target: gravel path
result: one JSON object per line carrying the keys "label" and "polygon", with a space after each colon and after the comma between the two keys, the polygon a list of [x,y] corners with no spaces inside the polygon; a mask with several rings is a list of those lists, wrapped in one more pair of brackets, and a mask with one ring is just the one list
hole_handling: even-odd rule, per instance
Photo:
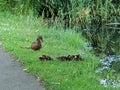
{"label": "gravel path", "polygon": [[45,90],[45,89],[41,83],[42,82],[37,81],[35,77],[30,75],[22,70],[22,69],[19,62],[18,62],[11,57],[9,53],[5,52],[0,48],[0,90]]}

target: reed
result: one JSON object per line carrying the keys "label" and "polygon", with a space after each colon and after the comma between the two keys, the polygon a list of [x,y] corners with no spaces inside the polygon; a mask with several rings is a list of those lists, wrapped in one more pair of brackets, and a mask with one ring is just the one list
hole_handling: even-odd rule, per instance
{"label": "reed", "polygon": [[74,25],[79,24],[93,24],[97,22],[99,25],[99,23],[103,23],[114,22],[118,18],[120,13],[119,14],[120,6],[120,2],[119,2],[115,0],[114,1],[112,0],[0,0],[0,10],[8,10],[13,12],[14,13],[28,14],[29,10],[32,10],[36,13],[38,13],[42,14],[44,12],[45,8],[48,8],[50,13],[52,14],[56,13],[54,12],[56,11],[58,15],[59,16],[61,17],[65,15],[72,16],[68,18],[71,19],[72,23],[68,22],[69,23]]}

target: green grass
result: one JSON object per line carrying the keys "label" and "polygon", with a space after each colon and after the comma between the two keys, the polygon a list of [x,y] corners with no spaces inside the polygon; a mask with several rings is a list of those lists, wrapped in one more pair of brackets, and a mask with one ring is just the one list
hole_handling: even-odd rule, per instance
{"label": "green grass", "polygon": [[[72,30],[65,30],[62,28],[56,29],[58,28],[53,27],[49,28],[47,27],[45,22],[42,21],[42,19],[36,19],[31,16],[14,16],[8,13],[0,13],[0,40],[3,44],[3,48],[7,51],[11,52],[16,58],[18,60],[23,63],[23,68],[27,69],[28,72],[34,75],[36,75],[41,78],[40,79],[44,81],[44,83],[45,87],[49,90],[120,90],[116,88],[109,88],[111,87],[106,88],[100,85],[98,80],[100,79],[100,76],[99,76],[95,74],[95,70],[98,64],[98,58],[91,54],[91,52],[87,51],[84,47],[86,40],[80,35],[82,34],[77,33]],[[44,40],[43,45],[42,43],[43,47],[40,51],[33,51],[29,49],[24,49],[19,47],[22,46],[28,46],[32,43],[31,42],[35,40],[38,35],[42,35]],[[63,55],[67,55],[69,54],[81,54],[84,59],[84,61],[78,61],[62,62],[56,59],[57,56]],[[54,61],[39,61],[39,56],[43,55],[43,54],[51,56],[54,58]]]}

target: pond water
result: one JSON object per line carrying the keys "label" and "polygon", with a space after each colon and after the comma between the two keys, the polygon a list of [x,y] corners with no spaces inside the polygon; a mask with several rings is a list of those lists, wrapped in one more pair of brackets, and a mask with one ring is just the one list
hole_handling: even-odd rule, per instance
{"label": "pond water", "polygon": [[101,82],[99,83],[105,87],[112,86],[113,88],[117,88],[115,87],[119,88],[120,86],[120,80],[116,81],[111,79],[102,79],[98,82]]}
{"label": "pond water", "polygon": [[113,25],[115,26],[111,25],[113,26],[105,25],[100,26],[98,25],[94,25],[88,28],[85,28],[83,32],[83,35],[90,41],[92,46],[94,50],[96,55],[103,54],[108,55],[112,55],[118,53],[120,53],[120,27],[119,29],[120,25],[120,24],[118,25]]}
{"label": "pond water", "polygon": [[120,22],[119,24],[115,25],[117,24],[111,24],[99,26],[95,25],[89,28],[90,29],[84,29],[83,33],[90,42],[91,43],[89,43],[84,47],[87,47],[88,50],[92,50],[93,48],[95,55],[102,57],[101,61],[100,59],[100,64],[96,71],[95,72],[100,75],[101,75],[101,79],[99,80],[100,84],[104,86],[105,87],[109,86],[114,87],[120,87],[120,55],[119,57],[120,53],[120,30],[119,26],[120,28]]}
{"label": "pond water", "polygon": [[97,74],[102,74],[106,73],[107,76],[104,77],[104,79],[99,80],[100,84],[104,86],[105,87],[109,86],[116,87],[120,87],[120,78],[116,78],[118,77],[114,75],[119,74],[120,74],[120,57],[119,57],[115,55],[111,55],[107,56],[101,59],[100,62],[100,66],[96,71]]}

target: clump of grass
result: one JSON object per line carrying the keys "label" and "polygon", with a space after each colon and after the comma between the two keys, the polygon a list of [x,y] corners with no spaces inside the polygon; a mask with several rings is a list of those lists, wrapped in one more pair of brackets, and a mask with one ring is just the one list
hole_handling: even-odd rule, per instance
{"label": "clump of grass", "polygon": [[[45,85],[48,90],[88,90],[89,87],[89,90],[112,90],[118,90],[115,88],[105,88],[99,84],[98,80],[101,78],[95,74],[95,68],[97,67],[98,63],[98,58],[85,49],[84,46],[86,42],[86,39],[81,36],[81,34],[74,32],[76,31],[69,30],[65,30],[64,31],[62,27],[55,29],[57,28],[49,28],[44,25],[46,23],[40,21],[36,19],[31,16],[22,16],[20,17],[9,15],[2,13],[0,15],[0,40],[1,40],[3,44],[3,48],[4,48],[8,51],[10,51],[19,61],[23,62],[23,67],[28,70],[28,72],[39,77],[44,81]],[[33,40],[35,40],[38,35],[42,35],[44,40],[43,45],[42,43],[43,47],[40,51],[33,51],[28,49],[24,49],[20,48],[21,45],[25,46],[30,45]],[[62,55],[67,55],[69,54],[81,54],[85,61],[79,62],[72,61],[68,62],[62,62],[56,59],[55,57]],[[43,62],[39,61],[38,57],[44,54],[47,55],[54,57],[54,61],[45,61]]]}

